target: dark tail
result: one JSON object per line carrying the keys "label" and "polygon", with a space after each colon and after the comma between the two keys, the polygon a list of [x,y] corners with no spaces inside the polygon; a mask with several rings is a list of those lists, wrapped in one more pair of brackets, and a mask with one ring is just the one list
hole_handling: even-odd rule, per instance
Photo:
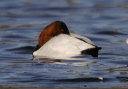
{"label": "dark tail", "polygon": [[92,55],[94,57],[98,57],[98,51],[103,48],[99,47],[95,47],[97,48],[92,48],[81,51],[82,56],[83,55],[87,55],[85,54],[89,55]]}

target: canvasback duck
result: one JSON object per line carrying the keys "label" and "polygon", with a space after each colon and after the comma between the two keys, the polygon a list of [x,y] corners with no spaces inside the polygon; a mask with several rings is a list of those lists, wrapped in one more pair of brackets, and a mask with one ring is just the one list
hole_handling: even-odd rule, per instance
{"label": "canvasback duck", "polygon": [[35,48],[33,53],[34,57],[48,57],[53,58],[53,57],[57,58],[60,57],[58,58],[67,57],[72,57],[80,55],[87,55],[85,54],[92,55],[94,57],[98,57],[98,51],[102,48],[97,46],[91,41],[91,40],[83,36],[70,32],[69,32],[68,28],[64,22],[60,21],[56,21],[52,23],[44,28],[44,29],[41,33],[38,39],[38,43],[36,47]]}

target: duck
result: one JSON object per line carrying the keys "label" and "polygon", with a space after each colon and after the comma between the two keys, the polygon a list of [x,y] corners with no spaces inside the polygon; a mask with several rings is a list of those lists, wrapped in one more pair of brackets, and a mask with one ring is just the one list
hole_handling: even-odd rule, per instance
{"label": "duck", "polygon": [[62,58],[73,57],[83,55],[91,55],[93,57],[98,57],[98,53],[101,48],[101,47],[96,46],[92,41],[88,38],[72,32],[70,32],[66,24],[62,21],[56,20],[58,21],[55,21],[50,24],[44,28],[38,38],[38,43],[35,47],[33,52],[33,56],[36,57],[41,57],[58,58]]}

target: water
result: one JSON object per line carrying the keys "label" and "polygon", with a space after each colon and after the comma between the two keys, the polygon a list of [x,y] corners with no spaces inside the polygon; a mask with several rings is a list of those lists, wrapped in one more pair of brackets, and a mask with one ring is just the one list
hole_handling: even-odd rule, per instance
{"label": "water", "polygon": [[[126,44],[126,40],[128,37],[128,0],[109,0],[105,1],[99,0],[58,0],[30,0],[32,1],[26,0],[13,0],[13,2],[6,0],[1,0],[0,3],[0,63],[0,86],[3,87],[64,87],[62,88],[69,87],[89,88],[96,87],[104,87],[108,88],[115,87],[128,87],[128,45]],[[39,60],[33,60],[32,52],[34,47],[37,43],[38,36],[43,28],[55,20],[61,20],[65,22],[69,28],[71,30],[81,35],[85,36],[89,38],[97,45],[102,47],[102,49],[99,53],[99,58],[94,58],[90,56],[83,56],[74,58],[64,59],[51,59],[43,58]]]}

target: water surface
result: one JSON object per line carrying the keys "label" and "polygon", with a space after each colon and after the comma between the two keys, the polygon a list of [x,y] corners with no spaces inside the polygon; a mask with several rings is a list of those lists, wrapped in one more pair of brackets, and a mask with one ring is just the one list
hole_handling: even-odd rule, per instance
{"label": "water surface", "polygon": [[[0,3],[0,63],[0,86],[3,87],[76,87],[83,88],[88,87],[86,88],[99,87],[108,87],[106,88],[115,87],[128,87],[128,45],[126,44],[126,40],[128,36],[128,2],[127,0],[109,0],[105,1],[97,0],[59,0],[61,1],[55,0],[13,0],[13,2],[9,2],[6,0],[1,0]],[[71,31],[72,31],[89,38],[97,45],[102,47],[102,49],[99,53],[99,58],[94,58],[87,55],[74,58],[64,59],[51,59],[43,58],[40,60],[33,60],[33,56],[32,54],[34,46],[36,46],[38,36],[43,28],[55,20],[61,20],[65,22]]]}

